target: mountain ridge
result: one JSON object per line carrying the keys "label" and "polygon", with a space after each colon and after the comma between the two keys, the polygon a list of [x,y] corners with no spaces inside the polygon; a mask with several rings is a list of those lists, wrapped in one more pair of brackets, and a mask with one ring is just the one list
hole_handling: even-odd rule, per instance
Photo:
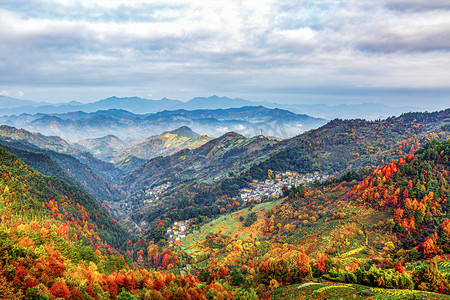
{"label": "mountain ridge", "polygon": [[95,197],[103,201],[108,200],[118,200],[120,197],[120,191],[107,180],[94,171],[87,165],[85,159],[83,162],[71,155],[55,151],[48,149],[44,149],[29,143],[27,140],[11,140],[4,137],[0,137],[0,146],[19,157],[30,166],[44,175],[51,176],[55,176],[63,180],[69,184],[74,185],[88,192]]}
{"label": "mountain ridge", "polygon": [[266,108],[262,106],[245,106],[240,108],[218,109],[202,109],[189,111],[184,109],[180,109],[172,111],[165,110],[157,113],[137,115],[124,110],[116,109],[105,111],[98,111],[91,113],[79,113],[81,112],[47,115],[43,114],[0,117],[0,122],[12,126],[25,128],[30,131],[37,131],[47,135],[57,135],[72,142],[77,140],[100,137],[112,134],[122,139],[129,138],[145,138],[149,136],[149,132],[156,134],[177,129],[183,126],[187,126],[203,135],[215,137],[229,131],[237,131],[249,136],[258,135],[262,129],[265,135],[271,135],[285,138],[324,124],[326,120],[302,114],[296,114],[286,110]]}
{"label": "mountain ridge", "polygon": [[30,132],[24,129],[17,129],[17,128],[5,125],[0,125],[0,137],[8,142],[12,140],[15,141],[21,141],[26,144],[30,144],[35,147],[45,150],[50,150],[60,154],[67,154],[83,164],[87,165],[92,171],[107,181],[111,182],[123,174],[119,169],[115,168],[113,164],[104,162],[92,156],[91,153],[80,151],[63,139],[57,136],[47,136],[37,133]]}
{"label": "mountain ridge", "polygon": [[147,161],[158,156],[166,156],[178,151],[185,149],[192,149],[200,146],[212,139],[206,136],[202,136],[194,132],[188,126],[183,126],[174,130],[165,132],[159,135],[155,135],[145,139],[126,142],[115,136],[111,135],[99,138],[78,141],[76,145],[80,146],[82,150],[91,152],[100,159],[113,163],[125,172],[129,172],[139,167]]}
{"label": "mountain ridge", "polygon": [[[114,96],[85,104],[81,103],[73,104],[66,103],[51,105],[47,104],[39,107],[31,106],[23,106],[16,108],[8,108],[4,107],[3,111],[5,115],[11,115],[23,113],[35,114],[40,113],[52,114],[57,113],[64,113],[72,111],[78,111],[93,112],[98,110],[119,109],[126,109],[134,113],[155,113],[159,111],[183,109],[191,110],[200,109],[221,109],[246,106],[256,106],[260,105],[271,108],[277,108],[286,109],[301,114],[308,114],[317,117],[328,119],[341,118],[345,118],[349,119],[361,117],[372,120],[401,114],[407,111],[420,110],[416,107],[410,106],[398,107],[394,107],[378,103],[370,103],[339,105],[317,104],[285,104],[266,101],[252,101],[238,98],[221,97],[214,95],[207,97],[195,97],[185,102],[166,98],[155,100],[137,97],[118,97]],[[21,100],[15,99],[20,103]]]}

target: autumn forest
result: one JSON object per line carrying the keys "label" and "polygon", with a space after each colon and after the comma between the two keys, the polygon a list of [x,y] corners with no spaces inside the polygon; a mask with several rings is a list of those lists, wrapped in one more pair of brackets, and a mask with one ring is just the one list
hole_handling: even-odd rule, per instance
{"label": "autumn forest", "polygon": [[[171,132],[169,143],[179,142],[184,147],[168,155],[151,158],[133,169],[123,170],[59,139],[6,126],[0,127],[0,299],[121,299],[242,299],[450,299],[450,110],[429,113],[411,113],[376,121],[336,119],[318,128],[287,139],[278,139],[261,136],[252,139],[232,132],[214,139],[202,138],[202,144],[184,149],[188,139]],[[296,173],[303,182],[270,189],[284,176],[288,179]],[[243,199],[241,193],[253,193],[258,183],[268,191],[259,198]]]}

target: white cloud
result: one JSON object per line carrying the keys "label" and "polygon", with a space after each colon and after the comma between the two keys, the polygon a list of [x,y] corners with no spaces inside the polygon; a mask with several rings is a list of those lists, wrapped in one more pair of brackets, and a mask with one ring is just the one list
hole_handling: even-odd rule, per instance
{"label": "white cloud", "polygon": [[23,97],[24,96],[24,92],[22,91],[18,91],[17,94],[18,97]]}
{"label": "white cloud", "polygon": [[202,94],[218,91],[251,94],[266,89],[280,90],[341,88],[346,89],[369,87],[384,88],[450,88],[450,11],[442,0],[439,5],[421,5],[421,1],[392,0],[378,1],[286,1],[213,1],[206,0],[190,1],[78,1],[48,0],[44,1],[4,0],[0,7],[0,82],[20,86],[31,82],[37,86],[85,87],[106,86],[131,90],[144,86],[152,90],[181,91]]}

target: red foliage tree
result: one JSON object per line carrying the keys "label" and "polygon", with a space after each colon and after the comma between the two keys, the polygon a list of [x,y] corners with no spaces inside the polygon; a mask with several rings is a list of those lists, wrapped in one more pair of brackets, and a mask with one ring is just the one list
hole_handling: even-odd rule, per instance
{"label": "red foliage tree", "polygon": [[226,267],[222,266],[223,267],[220,267],[219,272],[219,276],[222,280],[223,279],[227,276],[229,270],[228,267]]}
{"label": "red foliage tree", "polygon": [[318,261],[316,265],[316,268],[319,270],[324,273],[326,272],[326,266],[327,258],[326,256],[322,256]]}
{"label": "red foliage tree", "polygon": [[75,287],[72,287],[70,291],[71,295],[71,300],[84,300],[84,298],[81,292],[74,286]]}
{"label": "red foliage tree", "polygon": [[167,252],[166,254],[164,254],[161,265],[162,265],[163,268],[166,268],[170,260],[170,256]]}
{"label": "red foliage tree", "polygon": [[408,189],[405,189],[403,195],[403,196],[405,199],[409,197],[409,193]]}
{"label": "red foliage tree", "polygon": [[299,269],[299,279],[302,280],[303,280],[309,275],[310,271],[310,264],[308,256],[304,253],[301,253],[298,258],[297,261],[297,265]]}
{"label": "red foliage tree", "polygon": [[401,263],[399,262],[395,267],[395,271],[399,273],[404,273],[405,271]]}
{"label": "red foliage tree", "polygon": [[64,299],[67,300],[71,298],[71,294],[67,286],[64,282],[58,281],[51,286],[50,290],[53,295],[57,298],[59,297]]}
{"label": "red foliage tree", "polygon": [[159,291],[163,289],[164,288],[164,284],[161,280],[157,280],[153,282],[153,285],[155,289]]}

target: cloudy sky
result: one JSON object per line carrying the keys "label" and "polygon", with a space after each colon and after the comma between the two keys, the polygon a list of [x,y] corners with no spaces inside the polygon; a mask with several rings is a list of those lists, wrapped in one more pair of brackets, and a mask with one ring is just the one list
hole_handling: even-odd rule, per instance
{"label": "cloudy sky", "polygon": [[450,5],[448,0],[374,0],[314,1],[256,0],[247,1],[223,0],[155,1],[114,0],[104,1],[80,0],[0,0],[0,94],[18,98],[52,102],[72,100],[87,102],[111,96],[138,96],[155,99],[164,97],[187,100],[195,96],[216,95],[288,103],[349,103],[376,102],[398,105],[414,104],[427,108],[450,107]]}

